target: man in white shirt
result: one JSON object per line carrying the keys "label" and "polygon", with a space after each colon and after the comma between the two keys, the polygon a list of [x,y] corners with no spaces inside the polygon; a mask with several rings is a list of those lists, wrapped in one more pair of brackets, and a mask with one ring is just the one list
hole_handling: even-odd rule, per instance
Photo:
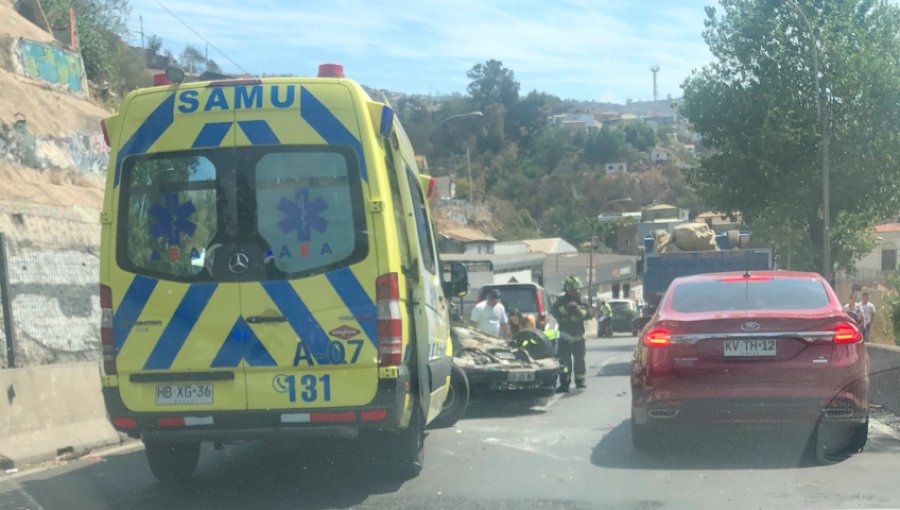
{"label": "man in white shirt", "polygon": [[860,305],[864,321],[864,328],[863,335],[866,342],[869,340],[870,331],[876,314],[876,309],[873,303],[869,302],[869,292],[862,292],[862,299]]}
{"label": "man in white shirt", "polygon": [[487,335],[499,338],[506,338],[509,334],[509,320],[506,314],[504,306],[500,302],[500,294],[498,290],[493,289],[488,292],[485,300],[476,304],[471,313],[470,322],[478,331]]}

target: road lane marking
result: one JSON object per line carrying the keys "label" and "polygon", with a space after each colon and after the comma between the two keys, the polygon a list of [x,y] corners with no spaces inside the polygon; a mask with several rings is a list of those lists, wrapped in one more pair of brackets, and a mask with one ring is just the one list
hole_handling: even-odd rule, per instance
{"label": "road lane marking", "polygon": [[616,355],[604,361],[600,366],[601,370],[611,363],[617,359]]}
{"label": "road lane marking", "polygon": [[563,397],[563,394],[559,393],[555,393],[544,405],[531,407],[532,409],[540,411],[546,411]]}

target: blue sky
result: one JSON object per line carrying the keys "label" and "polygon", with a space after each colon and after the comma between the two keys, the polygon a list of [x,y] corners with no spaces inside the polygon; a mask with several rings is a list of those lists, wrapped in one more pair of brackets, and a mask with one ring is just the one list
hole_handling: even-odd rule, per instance
{"label": "blue sky", "polygon": [[[394,2],[375,0],[158,0],[250,73],[314,75],[319,62],[341,62],[348,76],[369,86],[407,93],[440,94],[466,91],[466,71],[477,63],[494,57],[513,70],[524,92],[536,89],[571,99],[621,102],[652,98],[651,64],[660,65],[659,81],[660,97],[680,96],[680,85],[686,76],[712,59],[702,39],[704,7],[713,0],[542,0],[473,0]],[[205,43],[159,6],[157,0],[131,0],[132,12],[129,24],[133,43],[139,44],[139,16],[143,17],[144,33],[162,36],[165,46],[178,55],[187,42],[203,49]],[[240,69],[210,47],[209,54],[229,73]]]}

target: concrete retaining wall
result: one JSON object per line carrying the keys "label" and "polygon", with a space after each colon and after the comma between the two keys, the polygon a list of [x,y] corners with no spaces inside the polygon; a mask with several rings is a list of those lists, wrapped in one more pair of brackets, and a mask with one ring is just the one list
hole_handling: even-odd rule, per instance
{"label": "concrete retaining wall", "polygon": [[120,437],[108,422],[102,397],[98,362],[82,362],[35,367],[0,370],[0,462],[19,466],[52,458],[63,452],[72,451],[77,454],[95,447],[120,443]]}
{"label": "concrete retaining wall", "polygon": [[896,414],[900,414],[900,347],[879,345],[868,343],[867,348],[870,360],[870,401],[892,411]]}

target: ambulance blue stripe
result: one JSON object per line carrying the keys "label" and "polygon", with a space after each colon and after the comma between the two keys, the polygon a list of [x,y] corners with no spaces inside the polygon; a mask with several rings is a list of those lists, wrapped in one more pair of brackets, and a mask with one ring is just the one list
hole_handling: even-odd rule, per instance
{"label": "ambulance blue stripe", "polygon": [[240,317],[236,322],[219,351],[211,364],[211,368],[233,368],[238,366],[242,360],[246,360],[248,365],[253,367],[266,366],[276,366],[276,362],[244,319]]}
{"label": "ambulance blue stripe", "polygon": [[227,133],[233,124],[233,122],[212,122],[204,125],[200,132],[192,144],[192,148],[219,147]]}
{"label": "ambulance blue stripe", "polygon": [[341,144],[353,147],[358,156],[361,179],[367,182],[367,173],[361,145],[358,139],[332,114],[330,110],[305,88],[301,86],[300,116],[329,144]]}
{"label": "ambulance blue stripe", "polygon": [[113,318],[114,344],[115,352],[119,352],[130,333],[134,324],[138,319],[157,284],[158,280],[139,275],[133,278]]}
{"label": "ambulance blue stripe", "polygon": [[243,342],[242,338],[243,328],[246,324],[245,322],[242,326],[243,318],[239,318],[227,336],[225,340],[211,364],[211,368],[226,368],[237,367],[243,358]]}
{"label": "ambulance blue stripe", "polygon": [[175,94],[173,93],[164,100],[144,121],[128,141],[121,146],[117,155],[114,177],[114,186],[118,186],[120,180],[122,160],[128,155],[145,153],[173,123],[174,113]]}
{"label": "ambulance blue stripe", "polygon": [[326,274],[327,278],[350,311],[351,315],[355,317],[367,317],[370,319],[357,320],[374,346],[377,342],[377,308],[368,295],[353,272],[348,268],[343,268]]}
{"label": "ambulance blue stripe", "polygon": [[285,281],[266,281],[261,284],[272,300],[286,318],[294,331],[301,339],[308,352],[312,354],[318,364],[323,365],[331,364],[327,350],[330,342],[329,338],[306,305],[289,283]]}
{"label": "ambulance blue stripe", "polygon": [[192,284],[180,302],[171,319],[144,365],[144,370],[157,369],[169,369],[197,321],[217,288],[217,284]]}
{"label": "ambulance blue stripe", "polygon": [[280,142],[267,122],[263,120],[256,120],[252,121],[239,121],[238,124],[252,145],[279,144]]}
{"label": "ambulance blue stripe", "polygon": [[247,329],[248,333],[245,338],[243,358],[246,360],[248,365],[252,367],[271,366],[276,366],[276,362],[266,348],[248,325]]}

